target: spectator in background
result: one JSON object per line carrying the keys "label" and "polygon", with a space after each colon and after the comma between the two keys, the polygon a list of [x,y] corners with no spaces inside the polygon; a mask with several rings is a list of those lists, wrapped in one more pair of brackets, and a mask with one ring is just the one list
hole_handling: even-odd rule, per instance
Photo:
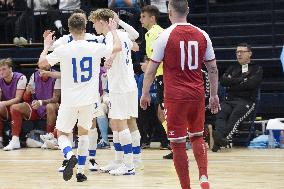
{"label": "spectator in background", "polygon": [[[150,146],[150,141],[153,133],[153,129],[160,125],[161,124],[158,119],[156,115],[156,87],[155,83],[154,81],[150,88],[151,102],[151,103],[147,110],[143,110],[139,105],[138,110],[138,117],[137,121],[139,130],[141,135],[141,146],[143,149],[151,147]],[[144,73],[143,73],[138,76],[137,74],[136,76],[136,80],[138,88],[138,97],[139,103],[142,94],[143,82],[144,77]],[[149,61],[148,57],[143,64],[142,62],[141,64],[141,68],[143,72],[145,72]]]}
{"label": "spectator in background", "polygon": [[282,52],[280,58],[282,63],[283,75],[284,73],[284,44],[283,47]]}
{"label": "spectator in background", "polygon": [[5,0],[0,0],[0,43],[4,43],[5,41],[5,29],[4,27],[7,15],[6,10],[6,4]]}
{"label": "spectator in background", "polygon": [[42,33],[48,28],[50,28],[50,20],[47,14],[51,7],[55,5],[56,5],[57,1],[49,0],[27,0],[27,7],[34,11],[33,16],[34,22],[29,21],[32,23],[29,27],[31,27],[34,32],[34,35],[33,40],[36,42],[42,42]]}
{"label": "spectator in background", "polygon": [[4,17],[5,15],[4,28],[5,41],[6,43],[10,43],[14,40],[13,39],[15,32],[15,23],[21,12],[17,12],[20,11],[24,11],[26,8],[26,2],[22,0],[8,0],[4,1],[2,0],[3,7],[5,7],[3,11],[7,11],[7,14],[3,14]]}
{"label": "spectator in background", "polygon": [[[22,125],[22,119],[31,120],[46,119],[46,131],[49,133],[54,131],[56,119],[57,112],[59,107],[60,93],[60,79],[56,79],[48,77],[43,77],[40,75],[40,71],[35,71],[37,72],[33,73],[26,88],[23,98],[25,102],[11,105],[12,135],[13,138],[18,138],[20,134]],[[15,149],[20,148],[19,141],[15,140],[11,140],[8,146],[3,149],[9,151]]]}
{"label": "spectator in background", "polygon": [[[9,120],[14,112],[10,110],[10,106],[17,103],[21,102],[22,98],[26,85],[27,81],[26,76],[20,73],[12,71],[12,61],[9,57],[8,59],[4,59],[0,60],[0,148],[4,147],[3,146],[2,142],[3,132],[3,121]],[[15,144],[14,148],[20,148],[20,146],[19,137],[15,136],[13,136],[11,141]],[[12,124],[11,128],[12,126],[13,128],[13,122]]]}
{"label": "spectator in background", "polygon": [[262,67],[252,62],[251,61],[252,52],[249,44],[243,43],[237,46],[236,53],[237,59],[239,64],[230,66],[222,76],[220,81],[222,86],[226,87],[226,91],[227,95],[225,99],[221,104],[221,111],[216,115],[215,130],[213,133],[214,143],[212,150],[213,152],[217,152],[221,146],[228,146],[228,141],[232,139],[233,134],[237,131],[240,124],[246,118],[254,111],[258,90],[260,86],[262,79],[263,72]]}
{"label": "spectator in background", "polygon": [[[51,19],[53,23],[56,27],[61,35],[69,33],[68,32],[68,18],[70,17],[74,10],[79,9],[80,9],[81,5],[81,1],[79,0],[60,0],[59,3],[59,10],[56,15],[55,13]],[[55,4],[59,1],[55,0],[48,0],[52,2],[52,4]]]}

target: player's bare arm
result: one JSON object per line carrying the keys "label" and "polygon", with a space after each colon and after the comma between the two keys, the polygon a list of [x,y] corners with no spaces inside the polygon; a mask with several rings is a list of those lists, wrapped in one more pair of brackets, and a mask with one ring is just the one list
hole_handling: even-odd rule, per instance
{"label": "player's bare arm", "polygon": [[133,40],[133,46],[131,50],[135,52],[139,51],[139,45],[135,42]]}
{"label": "player's bare arm", "polygon": [[144,76],[143,86],[141,99],[140,100],[140,105],[142,109],[146,110],[149,105],[150,107],[151,98],[149,92],[151,85],[153,82],[155,78],[156,73],[159,66],[159,64],[152,61],[151,60],[147,67],[147,69]]}
{"label": "player's bare arm", "polygon": [[53,93],[53,97],[49,99],[43,100],[34,100],[32,103],[32,107],[33,109],[37,109],[42,105],[46,105],[50,103],[58,103],[60,98],[60,89],[55,89]]}
{"label": "player's bare arm", "polygon": [[48,53],[49,48],[52,46],[55,40],[53,36],[54,32],[49,32],[51,33],[48,33],[44,39],[44,48],[41,54],[39,59],[38,66],[40,69],[47,68],[51,67],[50,66],[47,61],[46,57]]}
{"label": "player's bare arm", "polygon": [[118,15],[114,12],[113,11],[114,15],[114,19],[116,23],[117,21],[118,25],[119,25],[127,32],[131,40],[135,40],[139,37],[139,33],[131,26],[123,21],[119,19]]}
{"label": "player's bare arm", "polygon": [[40,69],[39,68],[40,74],[40,76],[43,77],[49,77],[59,79],[61,78],[61,72],[55,71],[48,71]]}
{"label": "player's bare arm", "polygon": [[23,93],[24,95],[24,90],[22,89],[18,89],[16,90],[16,94],[15,98],[5,101],[0,101],[3,103],[4,103],[5,106],[10,106],[14,104],[20,103],[22,99]]}
{"label": "player's bare arm", "polygon": [[218,92],[218,69],[216,63],[216,59],[213,60],[205,62],[206,67],[208,71],[208,75],[210,84],[210,91],[209,108],[210,108],[212,113],[214,114],[218,113],[218,112],[221,108],[219,103]]}
{"label": "player's bare arm", "polygon": [[110,18],[109,20],[108,27],[113,36],[113,49],[112,54],[119,52],[122,50],[121,43],[121,42],[117,34],[116,30],[117,26],[116,22],[112,19]]}

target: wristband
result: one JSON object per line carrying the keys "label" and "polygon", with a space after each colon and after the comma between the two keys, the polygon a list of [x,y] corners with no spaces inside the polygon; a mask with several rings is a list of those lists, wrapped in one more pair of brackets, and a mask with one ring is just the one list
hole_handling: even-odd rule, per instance
{"label": "wristband", "polygon": [[42,100],[38,100],[41,107],[43,105],[43,101]]}

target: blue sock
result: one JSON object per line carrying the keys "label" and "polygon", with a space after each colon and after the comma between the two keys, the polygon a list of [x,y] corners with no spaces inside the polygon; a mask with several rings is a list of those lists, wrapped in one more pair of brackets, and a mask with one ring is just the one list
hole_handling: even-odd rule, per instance
{"label": "blue sock", "polygon": [[[65,158],[70,159],[71,155],[70,156],[71,153],[69,152],[72,152],[72,147],[68,146],[63,149],[64,158],[67,157]],[[73,153],[72,154],[73,156]]]}
{"label": "blue sock", "polygon": [[108,118],[104,116],[100,116],[102,117],[97,117],[97,120],[98,126],[100,130],[102,138],[105,142],[109,143],[108,140]]}
{"label": "blue sock", "polygon": [[83,175],[84,171],[84,167],[86,162],[86,157],[88,156],[82,156],[78,155],[78,164],[77,173],[82,173]]}
{"label": "blue sock", "polygon": [[96,155],[96,150],[89,150],[89,155],[91,159],[95,157]]}

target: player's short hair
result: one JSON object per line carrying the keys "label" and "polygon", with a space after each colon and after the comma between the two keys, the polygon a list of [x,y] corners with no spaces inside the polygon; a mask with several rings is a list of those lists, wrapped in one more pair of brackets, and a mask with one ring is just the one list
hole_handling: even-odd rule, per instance
{"label": "player's short hair", "polygon": [[13,63],[11,58],[7,58],[5,59],[1,59],[0,62],[0,67],[6,65],[10,68],[14,67],[13,66]]}
{"label": "player's short hair", "polygon": [[114,12],[112,10],[104,8],[100,9],[95,10],[97,11],[93,11],[90,13],[89,20],[93,22],[96,21],[102,20],[108,22],[109,20],[109,18],[114,18]]}
{"label": "player's short hair", "polygon": [[86,26],[86,20],[82,15],[81,13],[75,13],[73,14],[69,17],[68,22],[69,31],[76,34],[81,34],[84,30],[85,32]]}
{"label": "player's short hair", "polygon": [[141,10],[141,13],[145,13],[145,12],[149,14],[149,16],[154,16],[156,19],[157,21],[160,15],[160,12],[158,8],[156,6],[152,5],[146,5],[148,6],[144,6]]}
{"label": "player's short hair", "polygon": [[180,16],[184,16],[188,14],[188,1],[186,0],[170,0],[169,3],[169,5],[173,8],[175,12],[179,14]]}
{"label": "player's short hair", "polygon": [[245,47],[250,51],[252,51],[251,46],[247,43],[240,43],[236,46],[239,47]]}
{"label": "player's short hair", "polygon": [[87,13],[83,10],[81,9],[75,9],[72,14],[78,13],[85,14]]}

